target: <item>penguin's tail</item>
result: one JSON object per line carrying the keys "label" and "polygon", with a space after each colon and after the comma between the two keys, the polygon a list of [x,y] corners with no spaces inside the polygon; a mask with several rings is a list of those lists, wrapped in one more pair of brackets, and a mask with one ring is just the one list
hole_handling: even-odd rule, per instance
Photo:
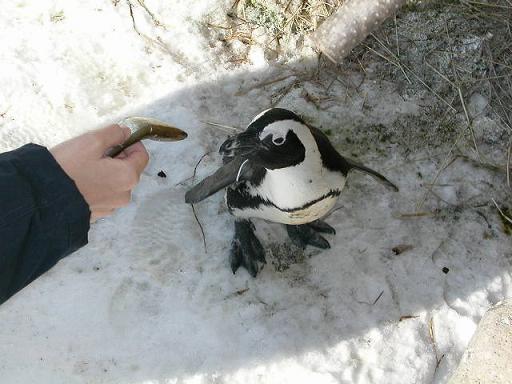
{"label": "penguin's tail", "polygon": [[399,191],[399,188],[385,177],[381,174],[376,171],[369,168],[351,159],[346,159],[352,169],[358,170],[360,171],[368,174],[374,178],[394,191],[397,192]]}

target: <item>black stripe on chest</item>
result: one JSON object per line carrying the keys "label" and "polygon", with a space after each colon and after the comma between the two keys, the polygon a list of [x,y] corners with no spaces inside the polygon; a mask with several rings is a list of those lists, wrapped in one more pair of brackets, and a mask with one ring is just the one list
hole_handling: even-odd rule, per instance
{"label": "black stripe on chest", "polygon": [[258,209],[261,205],[266,206],[273,207],[283,212],[291,213],[303,210],[327,198],[339,196],[341,192],[338,190],[332,190],[318,198],[308,202],[301,206],[292,208],[287,208],[285,209],[278,206],[269,200],[265,199],[258,195],[256,196],[249,194],[247,185],[240,185],[235,189],[229,187],[226,191],[226,200],[230,212],[234,209]]}

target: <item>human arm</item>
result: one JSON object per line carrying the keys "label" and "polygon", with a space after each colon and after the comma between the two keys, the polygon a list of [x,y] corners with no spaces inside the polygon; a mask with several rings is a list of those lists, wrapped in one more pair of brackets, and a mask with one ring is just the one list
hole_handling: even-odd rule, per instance
{"label": "human arm", "polygon": [[29,144],[11,152],[0,154],[0,304],[49,269],[61,259],[86,244],[89,222],[112,213],[114,209],[130,203],[130,194],[147,162],[147,154],[140,143],[131,147],[115,159],[104,157],[104,152],[110,147],[123,141],[129,134],[128,130],[117,126],[112,126],[83,135],[54,147],[50,150],[34,144]]}

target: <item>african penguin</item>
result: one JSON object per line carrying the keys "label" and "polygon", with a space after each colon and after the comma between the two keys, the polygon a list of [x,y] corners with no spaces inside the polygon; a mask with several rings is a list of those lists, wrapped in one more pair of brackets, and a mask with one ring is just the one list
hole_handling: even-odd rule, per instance
{"label": "african penguin", "polygon": [[383,176],[375,171],[340,155],[332,145],[326,135],[318,129],[307,124],[293,112],[280,108],[273,108],[264,111],[255,117],[244,132],[229,138],[222,144],[219,151],[223,158],[223,166],[188,191],[185,196],[185,201],[192,204],[203,200],[221,189],[226,188],[225,200],[230,212],[236,217],[235,226],[235,233],[230,254],[230,261],[233,273],[242,265],[254,277],[258,274],[259,263],[265,263],[265,252],[260,242],[254,233],[254,227],[250,219],[257,218],[284,224],[293,243],[303,248],[310,245],[325,249],[330,247],[328,241],[318,233],[336,233],[333,228],[321,220],[334,206],[344,187],[347,175],[353,169],[368,173],[397,192],[397,187]]}

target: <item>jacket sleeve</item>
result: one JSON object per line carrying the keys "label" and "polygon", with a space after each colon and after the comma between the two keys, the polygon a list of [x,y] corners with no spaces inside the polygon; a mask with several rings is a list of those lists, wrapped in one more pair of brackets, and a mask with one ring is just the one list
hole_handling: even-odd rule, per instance
{"label": "jacket sleeve", "polygon": [[47,149],[36,144],[28,144],[16,150],[0,154],[0,304],[56,264],[60,259],[87,244],[90,216],[89,207],[73,181],[62,169]]}

